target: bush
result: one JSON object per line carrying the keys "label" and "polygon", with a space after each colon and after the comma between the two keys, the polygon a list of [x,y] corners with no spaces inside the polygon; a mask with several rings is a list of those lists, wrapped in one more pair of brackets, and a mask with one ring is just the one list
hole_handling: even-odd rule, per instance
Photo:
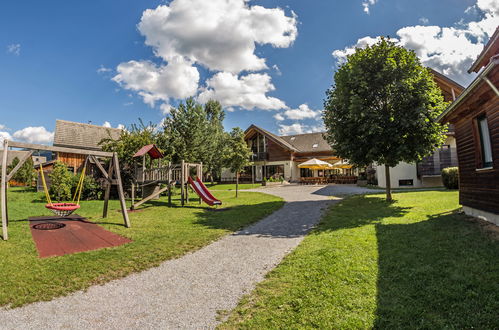
{"label": "bush", "polygon": [[72,197],[72,192],[73,180],[74,175],[69,171],[67,166],[64,163],[57,161],[54,165],[53,172],[49,175],[51,179],[50,193],[51,197],[60,202],[63,201],[69,201]]}
{"label": "bush", "polygon": [[[92,200],[101,199],[103,191],[101,186],[98,181],[91,176],[85,176],[83,182],[83,186],[80,199],[83,200]],[[80,177],[80,174],[73,176],[72,187],[71,186],[72,197],[75,194]]]}
{"label": "bush", "polygon": [[443,184],[446,188],[451,189],[457,189],[459,188],[458,173],[458,167],[450,167],[442,170],[442,178]]}

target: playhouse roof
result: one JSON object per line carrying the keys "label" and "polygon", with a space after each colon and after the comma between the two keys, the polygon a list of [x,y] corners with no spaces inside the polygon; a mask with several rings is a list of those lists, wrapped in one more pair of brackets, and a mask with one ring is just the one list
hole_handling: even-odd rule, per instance
{"label": "playhouse roof", "polygon": [[152,159],[156,159],[163,158],[164,156],[158,148],[154,144],[151,144],[144,146],[132,156],[134,157],[138,157],[143,156],[147,153]]}

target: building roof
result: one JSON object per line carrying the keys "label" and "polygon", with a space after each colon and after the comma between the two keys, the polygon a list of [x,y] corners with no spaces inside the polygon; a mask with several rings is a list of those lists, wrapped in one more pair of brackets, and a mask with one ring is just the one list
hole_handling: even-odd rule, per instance
{"label": "building roof", "polygon": [[331,147],[324,137],[324,132],[318,132],[316,133],[311,133],[295,135],[285,136],[281,136],[280,138],[292,145],[300,152],[311,152],[328,151],[332,151]]}
{"label": "building roof", "polygon": [[54,146],[83,149],[92,150],[103,150],[99,144],[105,138],[118,139],[122,131],[121,129],[115,128],[111,128],[88,124],[74,122],[61,120],[57,120],[54,137]]}
{"label": "building roof", "polygon": [[485,80],[488,74],[494,70],[497,65],[499,65],[499,58],[492,58],[492,59],[485,68],[463,92],[458,99],[457,99],[447,107],[437,119],[440,122],[446,123],[448,120],[449,115],[455,111],[459,106],[461,104],[478,89],[478,87],[486,83]]}
{"label": "building roof", "polygon": [[468,71],[469,73],[474,72],[479,72],[482,67],[486,66],[494,55],[498,54],[499,50],[499,25],[492,36],[487,43],[475,62],[472,65]]}
{"label": "building roof", "polygon": [[434,80],[442,91],[442,95],[443,94],[446,101],[453,101],[462,93],[465,88],[461,85],[453,80],[431,68],[427,68],[433,76]]}
{"label": "building roof", "polygon": [[[7,155],[7,164],[10,165],[15,158],[18,158],[20,160],[23,156],[29,152],[30,151],[14,150],[9,150],[8,154]],[[2,159],[3,154],[3,150],[0,150],[0,159]]]}
{"label": "building roof", "polygon": [[295,152],[304,153],[326,151],[332,151],[331,147],[325,139],[323,132],[311,133],[294,135],[284,136],[278,136],[270,132],[255,125],[251,125],[245,132],[246,137],[254,131],[260,132],[260,133],[265,135],[286,149]]}

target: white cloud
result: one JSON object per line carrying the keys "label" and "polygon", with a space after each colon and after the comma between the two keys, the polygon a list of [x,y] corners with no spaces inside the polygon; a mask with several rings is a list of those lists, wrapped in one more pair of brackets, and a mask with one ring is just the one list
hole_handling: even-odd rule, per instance
{"label": "white cloud", "polygon": [[367,1],[363,1],[362,6],[363,6],[363,10],[366,14],[370,14],[370,6],[372,6],[376,4],[378,0],[365,0]]}
{"label": "white cloud", "polygon": [[34,143],[45,144],[53,142],[54,133],[46,130],[43,126],[37,127],[27,127],[17,131],[11,136],[17,140],[24,141],[30,143]]}
{"label": "white cloud", "polygon": [[[112,128],[112,124],[109,121],[105,121],[102,125],[104,127],[108,128]],[[118,124],[116,128],[121,129],[125,129],[125,125],[121,124]]]}
{"label": "white cloud", "polygon": [[290,125],[287,125],[279,124],[279,129],[278,131],[280,135],[292,135],[303,134],[308,133],[321,132],[325,131],[325,128],[323,124],[317,125],[311,126],[313,125],[306,125],[299,123],[294,123]]}
{"label": "white cloud", "polygon": [[271,77],[265,73],[254,73],[239,77],[235,74],[228,72],[219,72],[205,82],[207,86],[199,95],[198,100],[203,103],[207,102],[210,99],[218,100],[223,106],[230,107],[240,107],[247,110],[251,110],[255,108],[266,110],[275,110],[287,108],[284,102],[278,98],[267,96],[266,93],[274,90],[275,88],[271,81]]}
{"label": "white cloud", "polygon": [[7,130],[8,129],[7,126],[6,126],[2,124],[0,124],[0,130]]}
{"label": "white cloud", "polygon": [[283,117],[284,116],[289,119],[296,120],[308,119],[312,119],[316,118],[320,116],[322,111],[320,110],[311,110],[307,104],[302,104],[296,109],[287,109],[287,110],[283,112]]}
{"label": "white cloud", "polygon": [[177,98],[184,98],[192,96],[196,94],[199,80],[199,73],[196,67],[193,67],[190,62],[185,61],[181,57],[177,57],[168,64],[159,66],[149,61],[130,61],[119,64],[117,68],[118,74],[112,79],[126,89],[136,91],[143,98],[143,102],[153,107],[157,101],[168,102],[170,97]]}
{"label": "white cloud", "polygon": [[133,102],[126,102],[122,105],[126,106],[130,106],[134,104]]}
{"label": "white cloud", "polygon": [[[472,75],[467,74],[467,70],[482,50],[486,41],[493,33],[499,22],[499,0],[479,0],[475,6],[481,13],[480,19],[466,23],[461,23],[453,27],[427,26],[409,26],[399,29],[396,34],[398,38],[392,40],[404,47],[414,50],[424,65],[431,67],[436,70],[465,85],[472,79]],[[356,48],[362,48],[375,43],[380,38],[365,37],[358,40],[356,44],[341,50],[333,50],[333,55],[339,63],[343,63],[348,55],[353,53]]]}
{"label": "white cloud", "polygon": [[282,73],[279,67],[275,64],[273,66],[272,64],[272,69],[274,69],[277,75],[280,76],[282,75]]}
{"label": "white cloud", "polygon": [[282,114],[278,113],[273,116],[277,121],[281,121],[285,120],[285,118]]}
{"label": "white cloud", "polygon": [[421,17],[420,19],[419,17],[419,22],[424,25],[427,25],[429,23],[429,19],[425,17]]}
{"label": "white cloud", "polygon": [[279,125],[279,130],[278,130],[280,135],[291,135],[302,134],[304,133],[304,129],[302,124],[298,123],[293,123],[295,124],[287,125]]}
{"label": "white cloud", "polygon": [[171,112],[172,106],[170,104],[166,103],[162,103],[160,106],[160,109],[163,115],[167,115]]}
{"label": "white cloud", "polygon": [[297,35],[297,21],[295,15],[287,16],[283,10],[278,8],[271,9],[258,6],[249,6],[246,0],[213,0],[209,1],[201,0],[174,0],[168,5],[161,5],[154,9],[149,9],[144,12],[138,27],[140,33],[144,35],[146,45],[152,46],[156,55],[168,62],[179,55],[213,70],[237,73],[243,70],[260,70],[266,68],[265,59],[257,57],[254,52],[256,44],[269,44],[275,47],[289,47]]}
{"label": "white cloud", "polygon": [[108,73],[112,71],[112,69],[110,68],[105,67],[101,64],[99,68],[96,70],[98,74],[99,73]]}
{"label": "white cloud", "polygon": [[12,138],[12,137],[9,133],[4,131],[0,131],[0,149],[3,149],[3,141],[6,140],[11,140]]}
{"label": "white cloud", "polygon": [[[266,92],[275,88],[266,74],[237,77],[241,71],[256,71],[267,69],[266,59],[255,53],[256,46],[266,44],[280,48],[289,47],[297,37],[297,19],[294,13],[288,14],[281,8],[266,8],[256,5],[250,6],[248,0],[173,0],[167,4],[145,10],[138,25],[138,30],[145,38],[145,44],[152,47],[155,55],[163,61],[159,65],[148,61],[130,61],[119,64],[117,68],[118,74],[112,79],[124,88],[138,93],[146,104],[153,106],[158,102],[163,113],[167,112],[169,100],[184,98],[195,95],[198,91],[199,77],[197,66],[202,66],[216,73],[206,81],[206,88],[201,89],[200,99],[210,96],[223,101],[226,106],[241,106],[249,109],[261,106],[265,109],[283,108],[284,104],[281,100],[265,96]],[[225,89],[218,90],[215,86],[223,78],[231,74],[239,88],[231,92],[229,97]],[[265,84],[260,89],[250,84],[257,80]],[[280,74],[278,67],[274,66],[275,74]]]}
{"label": "white cloud", "polygon": [[7,52],[13,54],[17,56],[19,56],[21,52],[21,44],[17,43],[19,44],[11,44],[7,46]]}

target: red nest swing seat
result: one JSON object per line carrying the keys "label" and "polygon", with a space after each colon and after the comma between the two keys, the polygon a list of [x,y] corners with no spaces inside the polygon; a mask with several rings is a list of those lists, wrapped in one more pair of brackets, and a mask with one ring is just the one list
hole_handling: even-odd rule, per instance
{"label": "red nest swing seat", "polygon": [[78,209],[80,208],[80,205],[79,205],[75,203],[49,203],[45,205],[46,208],[50,210],[55,214],[62,217],[65,217],[70,215]]}

